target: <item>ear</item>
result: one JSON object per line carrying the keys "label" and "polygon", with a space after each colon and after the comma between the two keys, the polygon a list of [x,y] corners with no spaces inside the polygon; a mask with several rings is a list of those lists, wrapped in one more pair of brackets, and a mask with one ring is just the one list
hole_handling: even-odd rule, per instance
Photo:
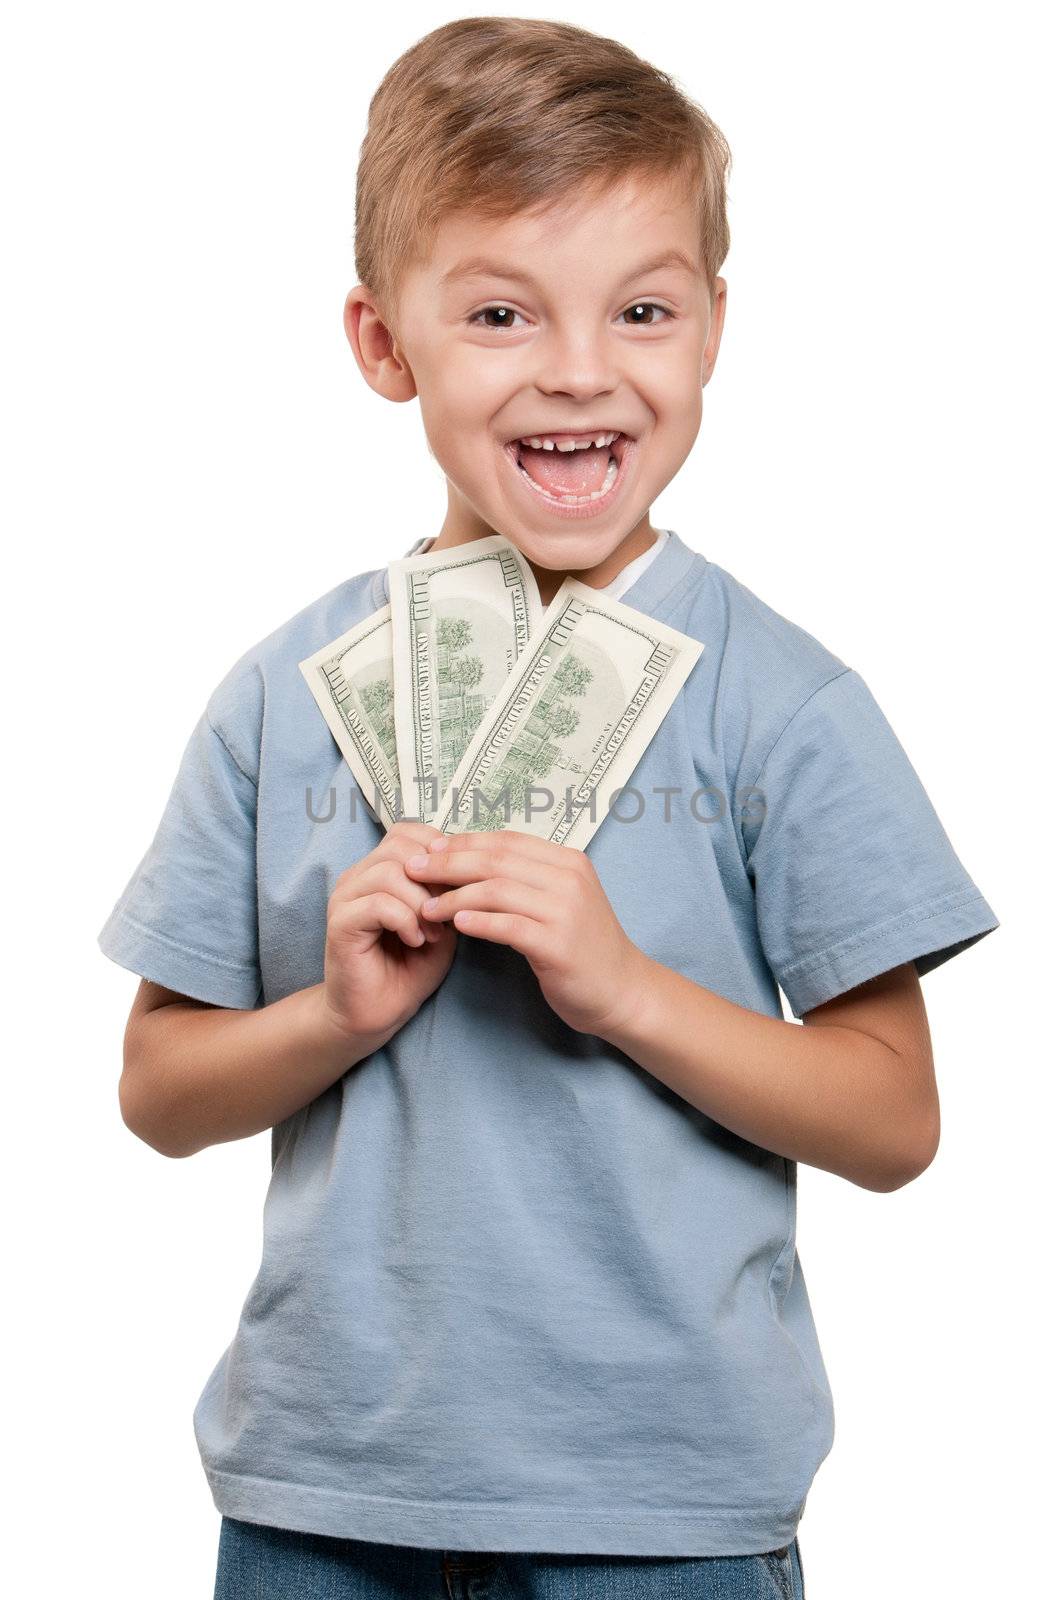
{"label": "ear", "polygon": [[727,286],[725,278],[717,276],[713,282],[710,332],[703,356],[702,379],[702,386],[706,385],[711,378],[720,344],[726,309]]}
{"label": "ear", "polygon": [[359,283],[347,295],[343,310],[344,331],[362,375],[371,388],[386,398],[399,402],[413,398],[417,392],[416,382],[409,364],[379,312],[371,291]]}

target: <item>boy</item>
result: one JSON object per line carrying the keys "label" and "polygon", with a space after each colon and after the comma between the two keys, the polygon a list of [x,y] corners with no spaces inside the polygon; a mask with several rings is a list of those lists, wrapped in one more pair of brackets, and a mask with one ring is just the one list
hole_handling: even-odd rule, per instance
{"label": "boy", "polygon": [[[526,556],[547,604],[567,573],[703,643],[702,654],[611,813],[582,852],[509,829],[465,835],[402,819],[385,832],[362,804],[297,664],[389,601],[386,567],[351,577],[244,654],[214,691],[191,737],[158,834],[100,935],[103,951],[143,977],[127,1030],[120,1105],[132,1131],[173,1157],[273,1128],[262,1263],[235,1332],[196,1405],[194,1428],[222,1528],[217,1593],[328,1593],[339,1569],[356,1593],[454,1593],[462,1577],[573,1594],[589,1558],[601,1564],[605,1593],[767,1595],[802,1592],[796,1533],[810,1483],[833,1440],[833,1407],[795,1244],[795,1163],[805,1160],[873,1190],[894,1190],[927,1168],[938,1143],[938,1103],[919,978],[998,926],[868,688],[856,672],[649,515],[692,447],[724,324],[728,148],[716,127],[661,73],[615,42],[554,21],[468,17],[431,32],[397,60],[374,95],[358,173],[356,286],[344,322],[362,376],[385,398],[420,401],[427,439],[448,483],[441,533],[407,548],[444,549],[501,532]],[[328,824],[311,813],[331,787],[343,796]],[[801,1025],[782,1018],[780,987]]]}

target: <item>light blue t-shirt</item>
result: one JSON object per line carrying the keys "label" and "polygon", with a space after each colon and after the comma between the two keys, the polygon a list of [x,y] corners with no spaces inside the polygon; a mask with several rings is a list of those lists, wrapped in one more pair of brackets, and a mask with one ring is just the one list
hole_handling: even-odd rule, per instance
{"label": "light blue t-shirt", "polygon": [[[273,1131],[261,1267],[194,1411],[194,1431],[216,1509],[235,1518],[324,1534],[429,1548],[700,1556],[765,1552],[793,1539],[814,1474],[833,1443],[833,1407],[795,1242],[796,1165],[718,1125],[613,1046],[567,1027],[548,1006],[523,956],[464,933],[445,981],[390,1041]],[[999,925],[956,854],[914,770],[862,677],[672,532],[622,599],[704,643],[703,653],[587,852],[626,932],[649,955],[743,1007],[780,1018],[780,986],[796,1016],[905,961],[925,974]],[[299,661],[388,601],[385,566],[338,585],[246,652],[213,691],[188,743],[158,832],[99,936],[105,954],[156,983],[223,1007],[255,1008],[322,980],[326,903],[338,875],[382,838],[298,669]]]}

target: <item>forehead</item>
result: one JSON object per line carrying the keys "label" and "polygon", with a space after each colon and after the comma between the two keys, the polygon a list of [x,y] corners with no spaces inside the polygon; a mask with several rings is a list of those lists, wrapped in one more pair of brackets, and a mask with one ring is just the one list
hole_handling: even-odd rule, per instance
{"label": "forehead", "polygon": [[420,274],[426,286],[440,293],[455,292],[486,273],[475,269],[477,263],[519,266],[535,277],[548,273],[585,274],[608,266],[610,272],[673,252],[687,257],[701,274],[699,229],[691,186],[679,185],[669,178],[628,174],[602,195],[585,188],[503,217],[489,217],[470,209],[451,212],[440,222]]}

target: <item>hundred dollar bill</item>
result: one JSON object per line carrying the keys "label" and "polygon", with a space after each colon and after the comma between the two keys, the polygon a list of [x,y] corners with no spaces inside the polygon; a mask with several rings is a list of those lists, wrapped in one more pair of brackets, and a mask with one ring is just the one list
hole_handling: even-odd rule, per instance
{"label": "hundred dollar bill", "polygon": [[386,605],[299,664],[300,669],[368,804],[386,830],[402,813],[400,784],[395,741],[391,607]]}
{"label": "hundred dollar bill", "polygon": [[408,557],[388,563],[394,670],[394,710],[398,765],[405,816],[428,822],[437,809],[453,773],[470,740],[542,618],[542,606],[535,577],[523,554],[503,535],[488,535],[461,545]]}
{"label": "hundred dollar bill", "polygon": [[583,849],[607,813],[609,798],[631,775],[704,648],[703,644],[575,579],[566,577],[524,652],[482,719],[431,822],[445,834],[510,828]]}

